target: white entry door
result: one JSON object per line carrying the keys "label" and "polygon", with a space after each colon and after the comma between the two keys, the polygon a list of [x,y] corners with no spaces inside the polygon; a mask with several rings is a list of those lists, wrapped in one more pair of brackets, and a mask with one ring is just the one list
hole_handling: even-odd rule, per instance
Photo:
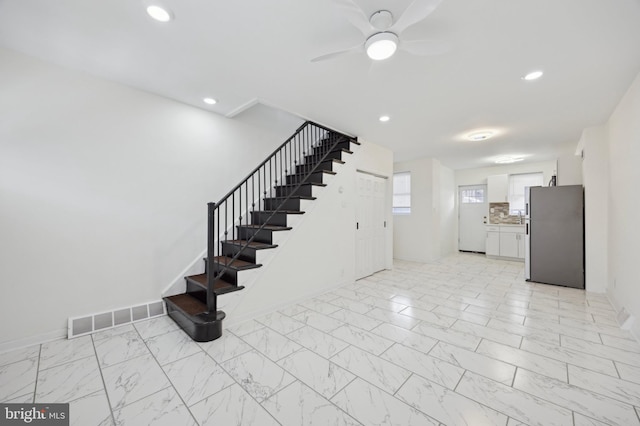
{"label": "white entry door", "polygon": [[487,185],[472,185],[470,186],[459,186],[459,193],[458,202],[459,210],[459,251],[485,252],[486,234],[486,226],[488,211]]}
{"label": "white entry door", "polygon": [[356,279],[363,278],[381,270],[385,269],[386,233],[385,195],[386,191],[386,179],[365,173],[357,172],[357,188],[358,200],[356,208]]}

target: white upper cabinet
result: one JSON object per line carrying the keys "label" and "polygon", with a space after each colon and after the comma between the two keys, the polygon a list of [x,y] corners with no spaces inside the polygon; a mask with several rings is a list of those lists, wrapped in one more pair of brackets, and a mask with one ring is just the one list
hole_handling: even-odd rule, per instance
{"label": "white upper cabinet", "polygon": [[501,174],[499,175],[492,175],[487,177],[488,193],[488,202],[508,202],[508,174]]}

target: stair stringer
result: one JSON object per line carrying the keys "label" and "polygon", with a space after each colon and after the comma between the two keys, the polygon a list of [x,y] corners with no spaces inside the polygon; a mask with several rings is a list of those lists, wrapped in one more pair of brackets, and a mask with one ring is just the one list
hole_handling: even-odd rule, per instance
{"label": "stair stringer", "polygon": [[318,295],[355,281],[355,214],[356,192],[356,158],[360,147],[353,145],[353,154],[345,158],[345,164],[341,165],[326,187],[318,189],[314,194],[318,199],[310,202],[291,231],[283,232],[282,239],[277,242],[278,247],[269,251],[273,252],[269,259],[261,262],[263,267],[242,273],[240,284],[246,287],[243,291],[225,295],[218,299],[218,307],[227,313],[226,326],[233,325],[298,301]]}

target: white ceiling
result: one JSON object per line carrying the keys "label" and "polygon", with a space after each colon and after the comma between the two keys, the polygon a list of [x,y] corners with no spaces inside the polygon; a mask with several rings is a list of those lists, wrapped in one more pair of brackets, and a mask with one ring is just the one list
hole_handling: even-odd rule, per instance
{"label": "white ceiling", "polygon": [[[427,38],[448,44],[448,53],[420,58],[401,51],[387,61],[374,63],[361,53],[312,64],[309,59],[364,42],[364,36],[348,22],[342,10],[331,0],[246,0],[242,1],[182,0],[157,0],[172,11],[176,19],[164,24],[153,21],[144,13],[148,0],[0,0],[0,45],[50,61],[229,116],[259,101],[391,148],[399,160],[428,156],[439,158],[447,166],[457,169],[490,165],[497,155],[521,155],[528,161],[544,161],[572,152],[583,128],[604,123],[640,69],[640,0],[444,0],[434,13],[402,34],[404,40]],[[399,17],[411,0],[357,0],[367,15],[384,8]],[[481,143],[461,140],[460,136],[479,128],[499,129],[499,136]],[[542,79],[527,83],[519,77],[536,68],[546,71]],[[201,102],[206,95],[219,99],[218,105],[208,106]],[[377,121],[382,113],[392,116],[388,124]]]}

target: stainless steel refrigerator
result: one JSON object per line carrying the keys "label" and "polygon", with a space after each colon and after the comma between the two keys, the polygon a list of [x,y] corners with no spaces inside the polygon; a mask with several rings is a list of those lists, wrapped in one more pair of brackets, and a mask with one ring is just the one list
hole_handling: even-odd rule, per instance
{"label": "stainless steel refrigerator", "polygon": [[525,188],[525,278],[529,281],[584,289],[584,193],[582,185],[571,185],[569,186],[531,187]]}

